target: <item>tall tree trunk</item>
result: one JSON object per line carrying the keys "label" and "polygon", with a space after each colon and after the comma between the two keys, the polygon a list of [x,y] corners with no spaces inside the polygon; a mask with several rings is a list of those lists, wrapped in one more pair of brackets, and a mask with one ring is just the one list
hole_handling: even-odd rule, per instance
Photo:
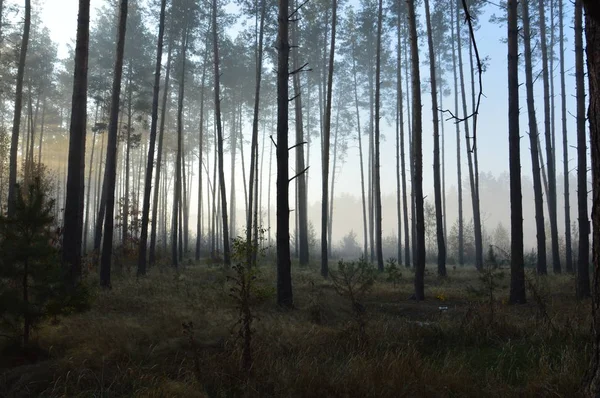
{"label": "tall tree trunk", "polygon": [[357,131],[359,147],[359,155],[361,178],[362,214],[363,212],[363,255],[366,259],[368,247],[368,227],[365,191],[364,170],[363,150],[362,141],[362,137],[359,106],[356,61],[356,39],[354,35],[352,38],[352,66],[354,94],[354,99],[356,111],[357,123]]}
{"label": "tall tree trunk", "polygon": [[398,0],[396,6],[398,10],[397,21],[397,49],[396,72],[396,106],[395,110],[396,156],[396,200],[397,222],[398,239],[397,244],[397,258],[400,265],[402,264],[402,215],[401,194],[405,191],[401,190],[401,169],[404,174],[403,165],[401,165],[400,146],[400,136],[404,133],[403,128],[404,121],[403,116],[402,83],[401,77],[401,43],[400,20],[400,12],[401,2]]}
{"label": "tall tree trunk", "polygon": [[113,77],[113,81],[108,139],[104,180],[106,187],[106,206],[104,226],[104,237],[102,247],[100,275],[100,285],[106,288],[110,288],[111,284],[111,267],[114,226],[114,211],[117,153],[117,144],[119,109],[123,63],[126,27],[128,8],[128,0],[121,0],[120,5],[116,55]]}
{"label": "tall tree trunk", "polygon": [[417,25],[414,0],[407,1],[408,7],[408,16],[411,44],[412,99],[413,103],[412,109],[413,131],[413,159],[414,171],[412,184],[415,198],[416,220],[416,234],[414,238],[416,241],[416,250],[414,259],[415,269],[415,278],[414,282],[415,290],[415,298],[418,302],[424,300],[425,246],[424,209],[424,201],[422,181],[423,175],[422,146],[422,110],[418,44]]}
{"label": "tall tree trunk", "polygon": [[511,267],[510,304],[521,304],[526,302],[523,247],[523,221],[521,179],[520,148],[519,117],[518,43],[518,0],[508,0],[507,4],[508,10],[508,90],[509,155],[510,187],[511,219]]}
{"label": "tall tree trunk", "polygon": [[381,71],[381,47],[383,15],[382,16],[383,0],[379,0],[378,7],[377,39],[376,52],[375,111],[375,191],[375,235],[377,264],[380,272],[384,272],[384,263],[382,245],[382,215],[381,192],[380,157],[380,103],[381,91],[380,87]]}
{"label": "tall tree trunk", "polygon": [[553,269],[554,273],[561,273],[560,256],[558,237],[557,212],[556,180],[553,149],[551,131],[550,92],[549,87],[549,77],[548,52],[546,40],[545,11],[545,4],[544,0],[539,0],[539,14],[540,36],[542,55],[542,68],[544,101],[544,123],[546,155],[548,180],[548,195],[549,215],[551,231],[551,240]]}
{"label": "tall tree trunk", "polygon": [[581,0],[575,0],[575,21],[574,25],[575,31],[575,61],[576,95],[577,109],[576,113],[577,131],[577,173],[578,223],[579,239],[577,273],[577,297],[583,299],[590,296],[589,253],[589,242],[590,226],[588,213],[587,146],[585,103],[584,49],[583,44],[583,6]]}
{"label": "tall tree trunk", "polygon": [[69,145],[67,192],[62,251],[64,264],[67,269],[69,283],[73,286],[79,282],[81,275],[81,257],[85,187],[84,181],[85,157],[85,141],[87,122],[87,74],[89,43],[89,22],[90,0],[79,0],[79,9],[75,61]]}
{"label": "tall tree trunk", "polygon": [[[483,266],[481,224],[480,217],[479,200],[476,173],[474,165],[474,155],[475,147],[470,145],[471,136],[468,122],[464,123],[465,138],[465,142],[467,157],[473,214],[475,249],[475,264],[477,269],[481,270]],[[460,26],[460,17],[459,13],[460,7],[456,7],[456,33],[457,43],[458,66],[462,98],[463,115],[467,118],[467,112],[466,87],[464,73],[462,51],[462,40]],[[461,0],[457,0],[459,3]]]}
{"label": "tall tree trunk", "polygon": [[[588,373],[588,385],[587,392],[590,397],[597,397],[600,393],[600,210],[599,206],[600,202],[600,91],[600,5],[597,1],[583,0],[586,10],[586,28],[587,60],[589,87],[589,100],[588,117],[590,125],[593,200],[592,211],[593,240],[592,259],[594,266],[593,281],[592,310],[593,320],[592,324],[593,334],[593,346],[591,367]],[[577,0],[576,4],[581,2]]]}
{"label": "tall tree trunk", "polygon": [[[148,262],[150,266],[154,265],[156,260],[156,244],[158,220],[159,191],[163,151],[164,132],[166,119],[169,93],[170,74],[172,57],[172,43],[170,42],[168,47],[168,51],[162,102],[161,117],[159,132],[157,154],[156,165],[155,188],[153,196],[152,207],[151,228],[149,254]],[[165,198],[166,194],[162,196]],[[165,193],[168,191],[164,190]]]}
{"label": "tall tree trunk", "polygon": [[224,175],[224,162],[223,139],[221,119],[220,92],[219,51],[218,42],[217,9],[217,1],[213,0],[212,5],[212,21],[213,39],[214,61],[215,107],[215,119],[217,134],[218,158],[219,177],[221,200],[223,227],[223,259],[226,266],[230,266],[230,250],[228,224],[227,204],[225,180]]}
{"label": "tall tree trunk", "polygon": [[547,274],[546,251],[546,241],[543,205],[542,185],[540,173],[540,163],[538,149],[538,134],[534,100],[534,83],[532,69],[532,57],[529,6],[529,2],[525,1],[521,3],[522,9],[523,31],[526,84],[527,106],[529,125],[529,134],[533,181],[535,205],[536,235],[537,239],[537,273],[542,275]]}
{"label": "tall tree trunk", "polygon": [[568,144],[568,139],[566,101],[565,66],[564,31],[564,15],[563,4],[564,0],[559,0],[559,58],[560,75],[561,97],[561,119],[563,146],[563,158],[564,190],[565,224],[565,244],[566,270],[570,273],[574,272],[572,256],[571,222],[570,205],[569,169]]}
{"label": "tall tree trunk", "polygon": [[178,99],[177,120],[177,146],[175,168],[175,188],[173,192],[173,201],[172,228],[171,232],[172,236],[171,246],[172,256],[172,264],[176,269],[179,265],[178,246],[178,233],[179,229],[178,220],[180,216],[180,207],[182,203],[182,178],[183,156],[183,106],[185,91],[185,78],[188,29],[187,26],[183,29],[181,41],[181,51],[180,55],[182,60]]}
{"label": "tall tree trunk", "polygon": [[23,81],[29,37],[31,22],[31,0],[25,0],[25,15],[22,40],[19,56],[19,61],[18,65],[15,95],[15,102],[13,124],[11,139],[9,167],[8,210],[8,217],[14,216],[15,206],[17,183],[17,162],[18,150],[19,132],[21,120]]}
{"label": "tall tree trunk", "polygon": [[[457,253],[459,265],[464,265],[464,232],[463,211],[462,188],[462,169],[460,143],[460,123],[455,123],[457,156],[457,181],[458,203],[458,253]],[[458,79],[456,49],[455,45],[456,41],[455,29],[451,29],[452,55],[453,72],[454,84],[454,102],[455,114],[458,114],[459,108]],[[454,19],[458,16],[455,13],[450,12],[453,27],[455,23]]]}
{"label": "tall tree trunk", "polygon": [[[166,8],[167,0],[161,0],[161,8],[159,20],[159,27],[157,49],[157,53],[154,77],[153,96],[151,114],[150,141],[148,151],[144,190],[140,241],[138,258],[137,275],[142,276],[146,274],[147,243],[150,206],[150,198],[152,187],[152,176],[153,172],[158,120],[158,111],[163,48],[165,24]],[[154,185],[154,191],[158,194],[159,186],[158,177]],[[152,220],[154,233],[155,235],[155,220],[156,214],[153,212]],[[167,91],[166,84],[163,90]],[[155,194],[155,204],[157,199]]]}
{"label": "tall tree trunk", "polygon": [[96,102],[96,108],[95,112],[93,129],[92,146],[88,174],[88,184],[85,202],[84,206],[85,210],[85,217],[83,229],[83,245],[82,245],[84,255],[87,251],[87,240],[89,229],[89,216],[91,204],[90,199],[92,188],[92,173],[94,158],[96,140],[97,134],[97,130],[96,126],[98,117],[99,104],[100,103]]}
{"label": "tall tree trunk", "polygon": [[337,0],[333,0],[332,7],[332,23],[327,82],[326,104],[324,125],[323,138],[322,163],[322,208],[321,253],[321,275],[326,278],[329,274],[328,259],[328,244],[330,244],[327,239],[328,216],[329,196],[328,188],[329,172],[329,162],[331,123],[333,80],[334,59],[337,21]]}
{"label": "tall tree trunk", "polygon": [[288,139],[289,73],[289,54],[290,50],[289,39],[289,0],[280,0],[279,4],[278,25],[278,36],[277,45],[278,53],[277,76],[277,199],[277,244],[277,301],[279,305],[289,308],[293,307],[293,299],[291,275],[291,265],[289,235],[289,160]]}
{"label": "tall tree trunk", "polygon": [[429,0],[425,0],[425,8],[428,37],[429,56],[431,87],[432,104],[433,126],[434,143],[433,160],[434,183],[436,218],[436,231],[438,251],[437,261],[438,265],[438,275],[444,277],[447,275],[446,268],[446,251],[444,235],[444,231],[442,207],[442,198],[440,169],[439,116],[437,98],[437,91],[436,68],[434,47],[429,4]]}
{"label": "tall tree trunk", "polygon": [[206,77],[206,70],[209,46],[206,46],[202,70],[201,90],[200,99],[200,112],[199,135],[199,159],[198,174],[199,178],[198,189],[198,197],[196,239],[195,258],[196,262],[200,260],[202,243],[202,235],[203,229],[202,220],[203,206],[203,181],[202,176],[203,172],[204,140],[204,115],[205,97],[204,97]]}
{"label": "tall tree trunk", "polygon": [[[296,178],[297,211],[296,212],[298,223],[298,232],[297,234],[299,263],[302,267],[308,265],[309,259],[308,236],[308,224],[307,183],[304,148],[304,134],[300,71],[301,66],[299,62],[298,50],[293,52],[293,68],[295,72],[293,76],[293,81],[295,96],[295,114],[296,136],[296,172],[300,174]],[[296,24],[292,24],[292,41],[297,47],[299,44],[299,39]],[[263,17],[261,13],[261,30]],[[261,37],[261,46],[262,44],[262,35]]]}
{"label": "tall tree trunk", "polygon": [[125,150],[124,167],[125,171],[124,186],[124,205],[122,211],[122,236],[121,236],[123,248],[127,248],[129,242],[128,238],[129,232],[130,198],[130,178],[131,162],[130,158],[131,150],[131,144],[132,138],[131,138],[133,115],[133,110],[132,99],[133,91],[131,77],[132,72],[130,64],[128,68],[127,98],[128,96],[127,104],[127,132],[125,146]]}

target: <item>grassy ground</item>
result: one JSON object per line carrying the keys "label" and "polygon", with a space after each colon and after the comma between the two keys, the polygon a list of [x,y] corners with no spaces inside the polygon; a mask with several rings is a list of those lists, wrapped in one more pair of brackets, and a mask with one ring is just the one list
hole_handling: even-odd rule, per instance
{"label": "grassy ground", "polygon": [[[470,269],[450,269],[447,279],[438,279],[432,270],[426,274],[426,302],[411,302],[413,273],[402,268],[403,275],[396,287],[382,275],[362,301],[366,323],[366,339],[360,339],[349,300],[337,294],[330,281],[324,281],[315,269],[296,269],[293,275],[295,310],[286,312],[275,305],[275,271],[265,266],[258,277],[252,307],[256,317],[252,345],[252,367],[250,375],[241,370],[241,343],[234,330],[239,315],[230,293],[229,272],[202,264],[184,267],[180,272],[153,269],[144,280],[125,275],[115,278],[112,291],[94,290],[93,310],[42,325],[34,336],[39,347],[29,362],[6,349],[0,360],[0,396],[105,397],[437,397],[578,396],[591,351],[590,302],[577,303],[574,298],[575,279],[571,276],[550,276],[537,280],[530,275],[529,305],[507,306],[509,274],[494,278],[493,301],[489,297],[489,283],[483,283],[478,272]],[[182,324],[192,321],[194,330],[185,332]]]}

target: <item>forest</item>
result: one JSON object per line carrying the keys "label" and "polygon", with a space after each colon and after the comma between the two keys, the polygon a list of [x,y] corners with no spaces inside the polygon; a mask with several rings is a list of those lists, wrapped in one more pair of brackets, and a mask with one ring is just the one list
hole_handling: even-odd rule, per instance
{"label": "forest", "polygon": [[0,0],[0,396],[14,397],[600,397],[600,2],[593,0]]}

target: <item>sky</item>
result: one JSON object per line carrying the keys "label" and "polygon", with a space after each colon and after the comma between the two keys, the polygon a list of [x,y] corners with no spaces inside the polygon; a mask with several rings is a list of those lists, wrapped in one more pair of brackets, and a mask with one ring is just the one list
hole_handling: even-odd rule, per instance
{"label": "sky", "polygon": [[[483,94],[478,121],[479,172],[490,172],[496,176],[508,170],[507,87],[507,45],[500,40],[506,36],[506,27],[489,23],[490,14],[501,11],[491,4],[480,19],[481,27],[476,33],[476,39],[481,57],[489,60],[483,79]],[[41,0],[43,23],[50,29],[53,38],[59,45],[59,56],[64,57],[68,54],[67,45],[75,40],[78,0]],[[576,150],[574,146],[576,140],[575,123],[574,78],[572,70],[574,64],[572,24],[570,18],[572,14],[572,4],[565,1],[566,69],[568,73],[566,80],[569,153],[571,173],[575,173]],[[424,63],[426,46],[422,45],[421,70],[423,93],[423,142],[424,190],[426,195],[433,197],[433,179],[432,174],[433,152],[431,104],[428,83],[429,67]],[[395,127],[384,123],[382,127],[381,162],[382,194],[395,194],[396,187],[395,178]],[[356,197],[360,195],[358,156],[358,146],[350,146],[346,162],[338,169],[336,191],[340,195],[349,194]],[[451,192],[456,183],[456,144],[455,127],[453,121],[444,121],[445,138],[447,191]],[[521,162],[523,175],[531,175],[531,167],[526,114],[525,89],[523,84],[520,90],[521,124]],[[562,143],[559,108],[560,94],[558,67],[556,62],[555,85],[556,95],[556,157],[557,179],[562,179]],[[316,202],[320,200],[320,155],[316,146],[311,151],[311,183],[309,187],[309,201]],[[543,129],[541,77],[537,80],[535,95],[541,142],[544,147]],[[464,196],[468,201],[468,172],[464,136],[461,131],[461,148]],[[97,9],[105,0],[91,0],[93,25]],[[453,95],[444,98],[444,108],[453,104]],[[540,72],[541,66],[536,64],[534,74]],[[449,73],[446,80],[452,81]],[[498,199],[509,201],[507,197]],[[469,85],[468,73],[466,78]]]}

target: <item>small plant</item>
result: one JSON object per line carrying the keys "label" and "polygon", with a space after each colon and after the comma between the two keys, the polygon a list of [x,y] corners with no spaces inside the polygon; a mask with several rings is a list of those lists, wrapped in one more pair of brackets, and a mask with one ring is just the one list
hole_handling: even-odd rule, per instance
{"label": "small plant", "polygon": [[361,302],[364,297],[372,288],[375,280],[376,272],[374,268],[362,257],[356,262],[349,262],[339,261],[337,271],[331,271],[330,274],[334,288],[339,295],[348,298],[351,304],[354,317],[358,330],[359,343],[363,344],[367,342],[366,329],[366,310],[364,306]]}
{"label": "small plant", "polygon": [[394,258],[389,258],[386,263],[385,270],[387,274],[386,282],[392,282],[395,289],[399,283],[402,277],[402,272],[401,274],[400,269],[397,264],[397,260]]}
{"label": "small plant", "polygon": [[537,308],[537,317],[545,322],[549,326],[554,329],[554,326],[550,317],[546,303],[547,303],[547,298],[540,281],[540,276],[533,270],[525,273],[525,281],[527,289],[529,290]]}
{"label": "small plant", "polygon": [[486,259],[487,264],[492,267],[495,268],[498,266],[498,260],[497,260],[493,245],[489,245],[489,247]]}
{"label": "small plant", "polygon": [[486,267],[484,267],[480,273],[479,280],[481,282],[482,286],[478,288],[474,288],[470,285],[467,289],[469,292],[479,297],[484,298],[489,310],[489,324],[494,324],[496,297],[496,291],[500,286],[499,281],[504,278],[504,274],[501,270],[495,269],[489,262]]}

